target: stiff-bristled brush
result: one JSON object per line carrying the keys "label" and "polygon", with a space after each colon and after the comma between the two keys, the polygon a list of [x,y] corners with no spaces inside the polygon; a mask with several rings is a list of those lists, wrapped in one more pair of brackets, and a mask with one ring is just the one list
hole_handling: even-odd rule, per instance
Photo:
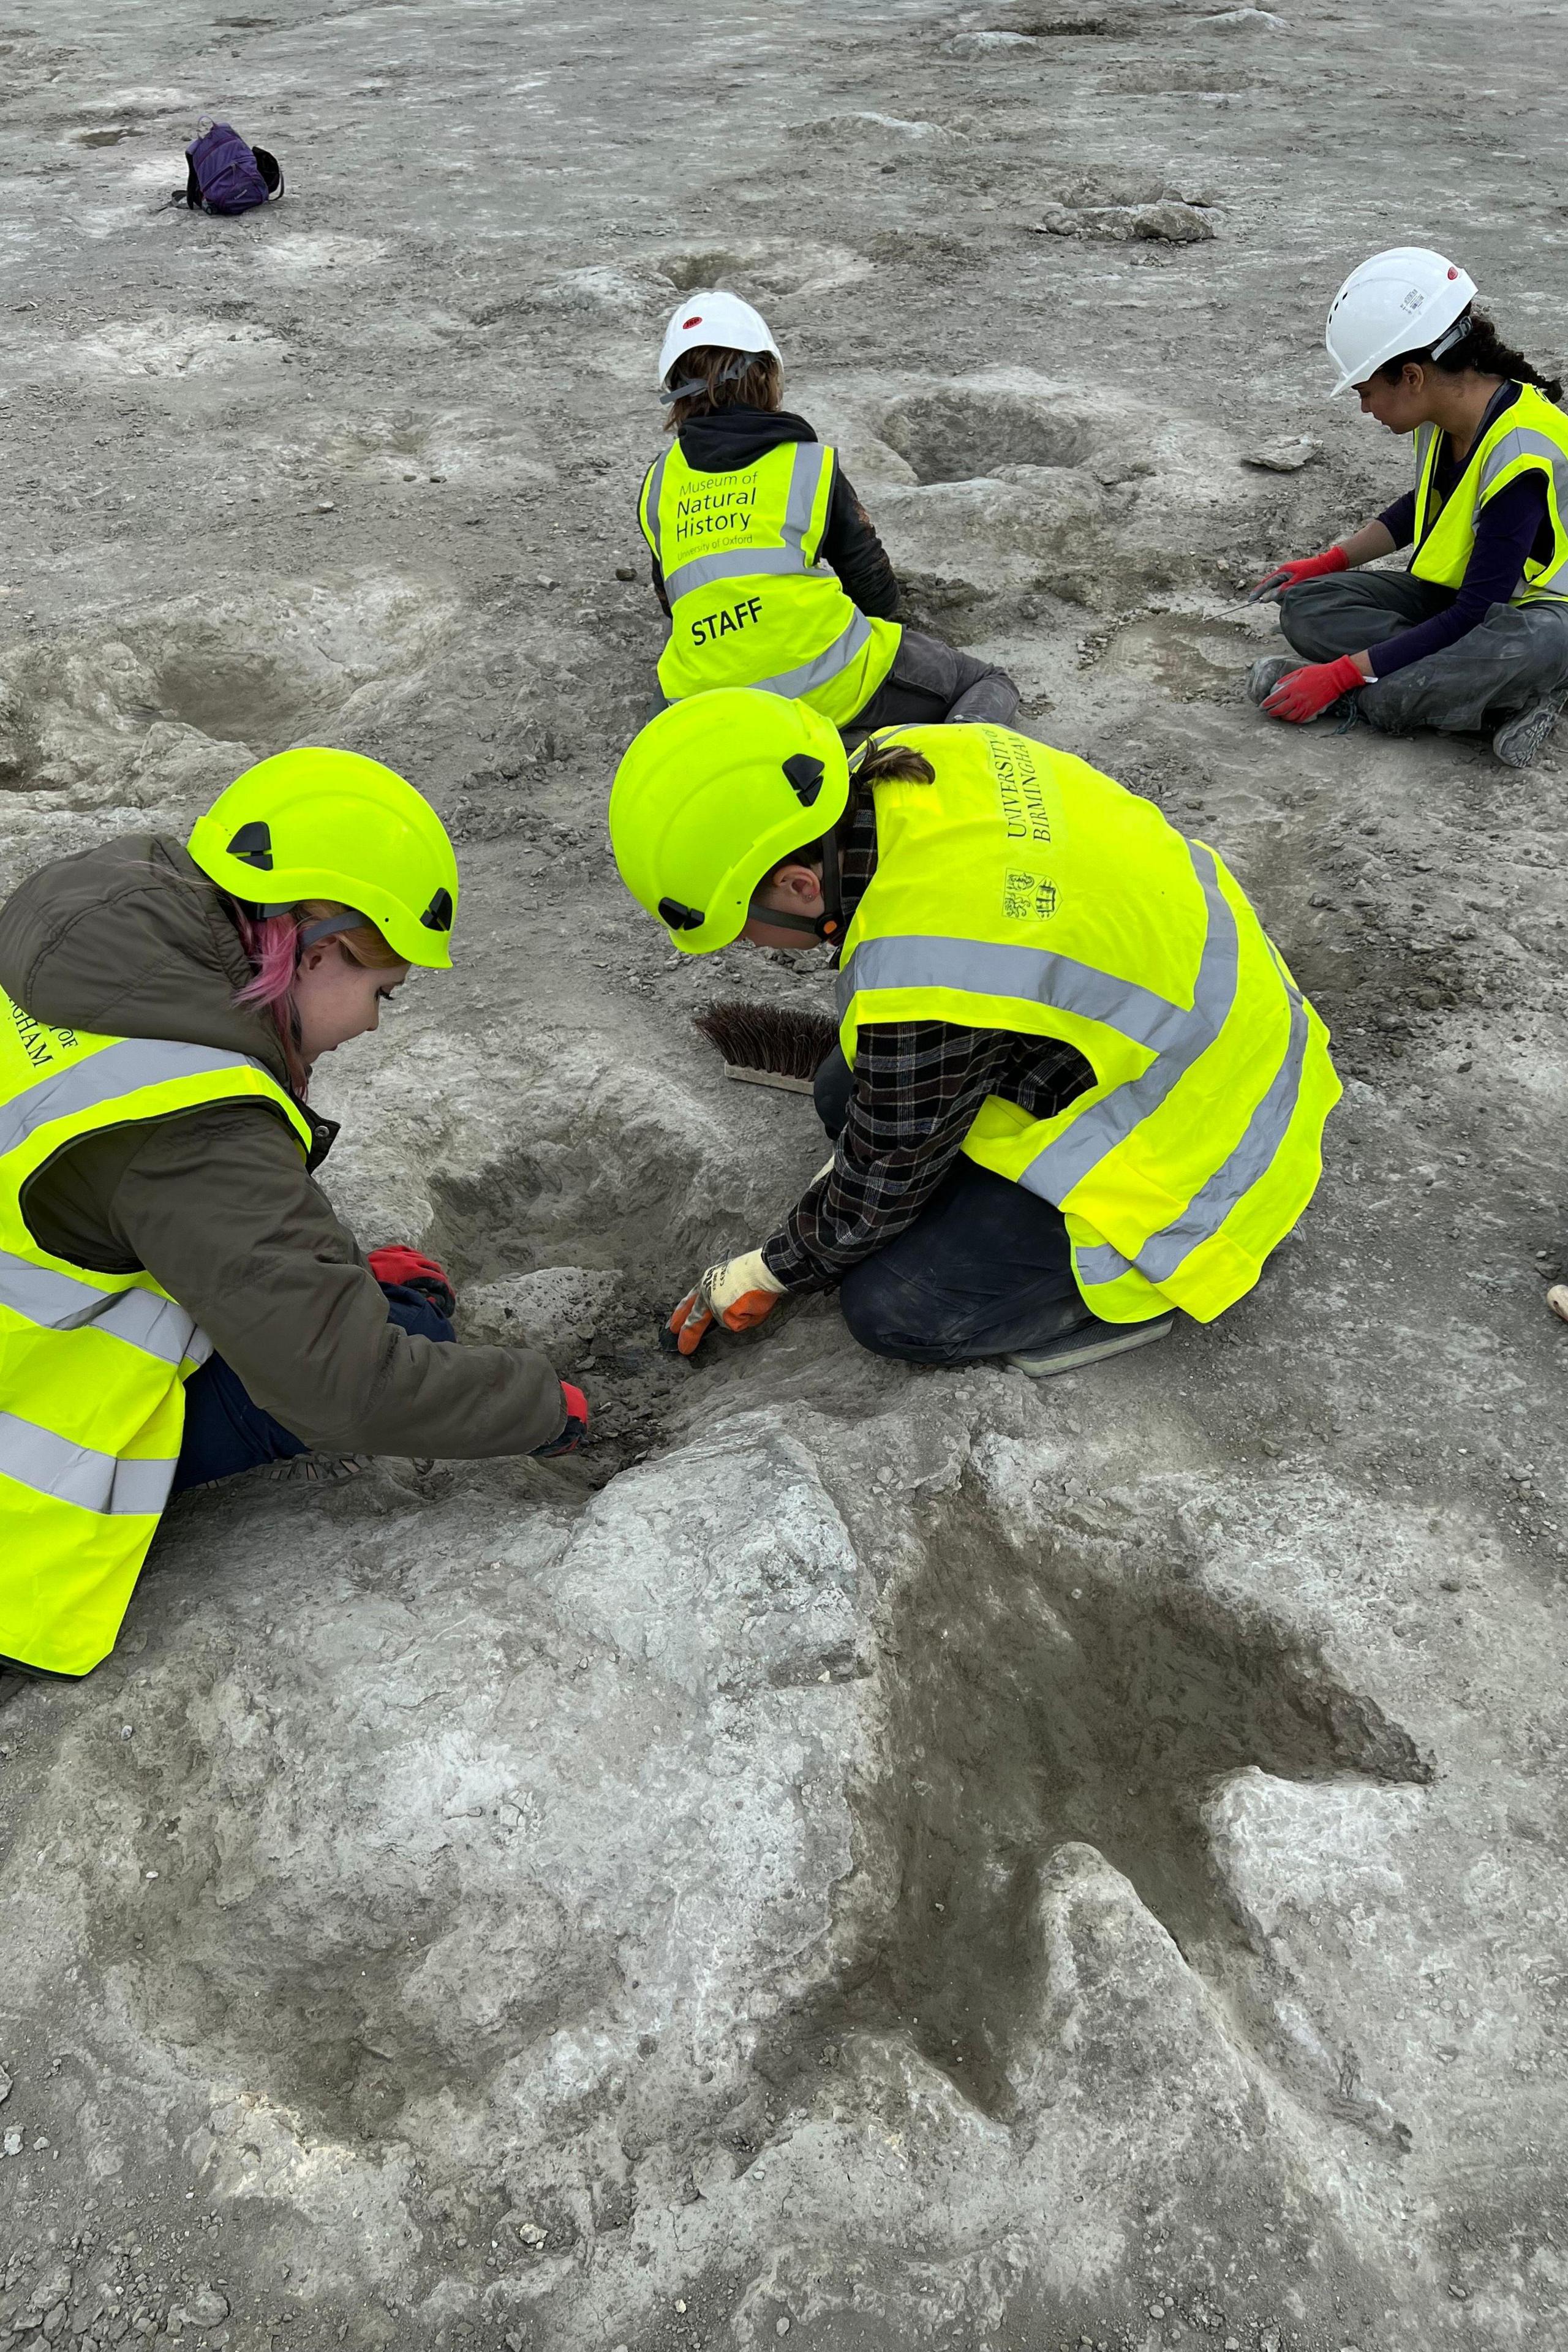
{"label": "stiff-bristled brush", "polygon": [[837,1043],[837,1026],[828,1015],[798,1009],[724,999],[694,1017],[694,1026],[716,1046],[724,1058],[725,1075],[731,1079],[810,1095],[815,1073]]}

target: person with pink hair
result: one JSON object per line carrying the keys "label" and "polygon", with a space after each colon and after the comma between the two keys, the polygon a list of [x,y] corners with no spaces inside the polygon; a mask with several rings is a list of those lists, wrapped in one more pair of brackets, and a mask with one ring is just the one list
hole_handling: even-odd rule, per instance
{"label": "person with pink hair", "polygon": [[530,1347],[454,1345],[452,1286],[437,1261],[403,1246],[363,1254],[314,1179],[337,1129],[309,1100],[320,1058],[374,1029],[413,965],[447,968],[459,883],[451,845],[435,812],[402,777],[355,753],[306,748],[259,763],[223,793],[184,842],[153,834],[124,836],[44,866],[0,907],[0,1663],[79,1675],[108,1653],[169,1496],[269,1461],[335,1465],[366,1454],[460,1457],[571,1452],[586,1433],[587,1401]]}

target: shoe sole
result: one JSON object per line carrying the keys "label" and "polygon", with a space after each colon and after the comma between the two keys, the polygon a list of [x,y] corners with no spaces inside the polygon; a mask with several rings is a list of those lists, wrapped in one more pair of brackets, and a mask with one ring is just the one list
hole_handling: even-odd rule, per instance
{"label": "shoe sole", "polygon": [[334,1456],[308,1452],[300,1455],[282,1458],[262,1466],[266,1481],[276,1483],[338,1483],[362,1475],[370,1465],[374,1457],[369,1454]]}
{"label": "shoe sole", "polygon": [[1032,1354],[1011,1353],[1005,1360],[1032,1379],[1038,1380],[1088,1367],[1105,1359],[1148,1345],[1167,1336],[1174,1325],[1173,1313],[1157,1320],[1131,1326],[1100,1327],[1091,1331],[1070,1335],[1057,1346]]}
{"label": "shoe sole", "polygon": [[1561,697],[1550,704],[1526,713],[1499,729],[1493,740],[1494,755],[1503,763],[1520,771],[1532,767],[1555,730],[1563,707]]}
{"label": "shoe sole", "polygon": [[[1248,670],[1244,685],[1247,698],[1256,707],[1261,707],[1267,697],[1286,675],[1303,666],[1300,659],[1281,656],[1268,656],[1261,659]],[[1262,681],[1259,674],[1267,669],[1273,673]]]}

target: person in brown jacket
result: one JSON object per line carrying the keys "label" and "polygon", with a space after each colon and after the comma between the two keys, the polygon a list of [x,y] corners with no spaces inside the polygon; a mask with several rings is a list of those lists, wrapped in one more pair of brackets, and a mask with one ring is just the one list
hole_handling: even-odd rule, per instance
{"label": "person in brown jacket", "polygon": [[[290,751],[247,772],[198,824],[190,841],[133,834],[45,866],[0,907],[0,1029],[5,1033],[0,1121],[24,1139],[0,1160],[0,1202],[17,1248],[0,1252],[0,1305],[9,1309],[0,1398],[6,1444],[22,1431],[16,1461],[0,1445],[0,1554],[48,1547],[51,1498],[79,1492],[58,1466],[71,1437],[83,1462],[134,1469],[144,1517],[147,1471],[165,1468],[172,1493],[265,1461],[318,1453],[464,1457],[572,1451],[586,1430],[586,1402],[528,1347],[452,1345],[451,1295],[438,1266],[408,1250],[363,1255],[313,1178],[337,1128],[308,1107],[310,1071],[321,1054],[369,1029],[414,961],[442,966],[457,898],[457,865],[435,812],[400,777],[354,754]],[[146,1462],[150,1404],[162,1414],[181,1382],[165,1368],[123,1431],[64,1429],[37,1401],[60,1389],[61,1349],[119,1328],[129,1293],[103,1286],[107,1277],[135,1277],[143,1327],[162,1291],[183,1311],[184,1424],[175,1462]],[[58,1648],[23,1633],[0,1570],[0,1656],[45,1664]],[[47,1304],[75,1287],[87,1305],[54,1313]],[[112,1550],[120,1519],[90,1521]],[[124,1578],[123,1608],[154,1519]],[[127,1046],[136,1040],[179,1040],[179,1049]],[[28,1472],[27,1443],[51,1475]]]}

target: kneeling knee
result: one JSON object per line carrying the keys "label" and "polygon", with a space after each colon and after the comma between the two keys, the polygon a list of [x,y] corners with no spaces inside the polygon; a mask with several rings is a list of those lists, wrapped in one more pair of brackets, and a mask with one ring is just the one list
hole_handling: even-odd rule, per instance
{"label": "kneeling knee", "polygon": [[897,1357],[909,1352],[908,1316],[899,1294],[900,1286],[889,1283],[872,1258],[847,1270],[840,1283],[839,1304],[845,1324],[857,1343],[870,1353]]}

